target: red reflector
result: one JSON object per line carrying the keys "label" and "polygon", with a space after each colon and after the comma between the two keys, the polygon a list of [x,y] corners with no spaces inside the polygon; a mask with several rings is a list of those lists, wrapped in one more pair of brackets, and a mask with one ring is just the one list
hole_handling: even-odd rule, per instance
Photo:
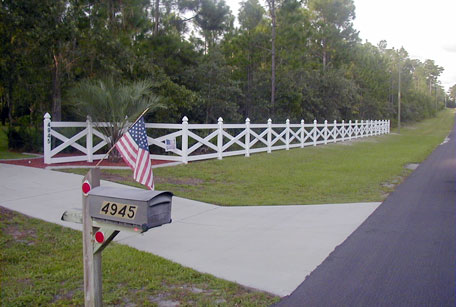
{"label": "red reflector", "polygon": [[87,196],[87,195],[90,191],[91,190],[91,186],[89,182],[87,180],[83,182],[82,187],[82,191],[85,196]]}
{"label": "red reflector", "polygon": [[100,244],[104,242],[105,238],[103,232],[99,231],[95,233],[95,239],[99,244],[100,242]]}

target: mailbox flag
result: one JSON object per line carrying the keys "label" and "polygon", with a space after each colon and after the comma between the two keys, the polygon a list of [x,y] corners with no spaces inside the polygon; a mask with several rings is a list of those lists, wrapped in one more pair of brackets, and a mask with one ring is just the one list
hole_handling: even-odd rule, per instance
{"label": "mailbox flag", "polygon": [[138,182],[146,186],[152,190],[154,189],[153,174],[151,167],[151,163],[145,126],[144,118],[142,116],[119,140],[115,145],[124,160],[134,171],[134,179]]}

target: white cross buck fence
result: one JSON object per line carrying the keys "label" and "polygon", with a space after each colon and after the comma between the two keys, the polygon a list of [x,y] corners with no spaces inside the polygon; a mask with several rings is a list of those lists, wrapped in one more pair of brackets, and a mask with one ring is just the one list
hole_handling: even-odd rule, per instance
{"label": "white cross buck fence", "polygon": [[[181,124],[146,123],[146,130],[151,131],[147,136],[151,151],[151,159],[174,161],[185,163],[192,161],[217,158],[221,159],[228,156],[241,155],[248,157],[253,153],[264,152],[270,153],[274,150],[313,146],[335,142],[343,142],[358,138],[386,134],[390,133],[390,120],[345,121],[329,123],[319,123],[315,120],[311,123],[305,123],[303,119],[299,124],[292,124],[287,119],[285,124],[273,124],[270,118],[266,124],[252,124],[248,118],[244,124],[225,124],[220,117],[217,124],[188,124],[188,118],[184,117]],[[92,162],[104,158],[107,147],[109,137],[100,132],[97,127],[112,125],[108,123],[92,123],[89,117],[86,122],[63,122],[51,121],[51,117],[47,112],[44,117],[44,163],[49,164],[82,161]],[[62,150],[72,147],[82,154],[61,155]],[[57,129],[68,130],[72,136],[67,136]]]}

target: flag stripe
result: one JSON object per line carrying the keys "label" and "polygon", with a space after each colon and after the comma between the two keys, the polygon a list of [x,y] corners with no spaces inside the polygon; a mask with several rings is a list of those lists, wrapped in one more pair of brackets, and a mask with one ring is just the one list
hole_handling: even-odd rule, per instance
{"label": "flag stripe", "polygon": [[116,143],[116,147],[126,163],[132,168],[134,168],[136,163],[137,151],[138,151],[137,146],[133,145],[131,141],[131,137],[128,132]]}
{"label": "flag stripe", "polygon": [[139,148],[130,134],[130,133],[127,132],[122,138],[122,141],[125,146],[125,148],[127,151],[127,152],[133,160],[136,159]]}
{"label": "flag stripe", "polygon": [[142,183],[140,179],[141,166],[142,160],[143,150],[139,150],[138,155],[136,161],[135,169],[134,173],[134,177],[138,182]]}
{"label": "flag stripe", "polygon": [[126,164],[131,168],[135,167],[134,166],[133,164],[134,162],[129,156],[124,153],[124,149],[121,147],[125,146],[119,141],[116,145],[117,150],[118,150]]}
{"label": "flag stripe", "polygon": [[151,190],[152,189],[153,191],[154,187],[154,186],[152,178],[152,172],[150,168],[150,172],[149,170],[148,175],[145,185],[149,186]]}
{"label": "flag stripe", "polygon": [[149,179],[148,176],[149,178],[150,168],[151,170],[150,165],[150,163],[147,163],[147,161],[145,161],[145,167],[143,169],[141,177],[142,177],[141,180],[145,184],[147,183]]}
{"label": "flag stripe", "polygon": [[140,159],[139,158],[140,164],[138,172],[139,181],[143,183],[144,185],[144,176],[148,166],[150,166],[147,162],[147,157],[145,157],[145,151],[141,150]]}
{"label": "flag stripe", "polygon": [[123,141],[124,140],[120,140],[118,144],[116,146],[120,153],[124,155],[126,160],[128,160],[130,164],[134,165],[136,157],[136,154],[135,154],[129,150]]}

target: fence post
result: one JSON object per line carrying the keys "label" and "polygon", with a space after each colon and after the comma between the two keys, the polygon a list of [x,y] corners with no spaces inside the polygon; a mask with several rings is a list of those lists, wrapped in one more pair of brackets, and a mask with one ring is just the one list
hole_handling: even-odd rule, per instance
{"label": "fence post", "polygon": [[366,120],[365,123],[365,136],[368,136],[366,137],[370,136],[370,126],[369,122],[372,122],[368,120]]}
{"label": "fence post", "polygon": [[186,164],[188,163],[188,119],[185,115],[182,119],[182,162]]}
{"label": "fence post", "polygon": [[218,159],[220,160],[222,159],[223,141],[223,119],[224,118],[220,117],[218,119],[218,128],[217,145]]}
{"label": "fence post", "polygon": [[245,143],[245,157],[249,157],[250,155],[250,120],[251,119],[247,118],[245,123],[246,125]]}
{"label": "fence post", "polygon": [[314,146],[318,145],[316,144],[317,140],[317,129],[318,129],[317,125],[317,121],[315,118],[314,122],[313,135],[313,146]]}
{"label": "fence post", "polygon": [[360,137],[362,138],[364,134],[364,120],[361,120],[360,125]]}
{"label": "fence post", "polygon": [[355,129],[354,133],[355,131],[354,135],[356,139],[357,138],[359,137],[359,131],[360,131],[358,127],[358,120],[355,120]]}
{"label": "fence post", "polygon": [[51,116],[48,112],[44,115],[43,128],[43,143],[44,159],[44,163],[47,164],[51,164],[51,159],[50,155],[51,151]]}
{"label": "fence post", "polygon": [[304,148],[304,142],[305,132],[304,128],[305,130],[305,125],[304,125],[305,123],[303,119],[301,121],[301,148]]}
{"label": "fence post", "polygon": [[352,128],[352,122],[353,121],[349,120],[348,135],[350,141],[352,138],[352,131],[353,133]]}
{"label": "fence post", "polygon": [[272,143],[271,145],[272,139],[272,120],[269,118],[267,122],[268,127],[267,138],[268,148],[267,152],[270,153],[271,153],[272,147]]}
{"label": "fence post", "polygon": [[327,120],[325,120],[324,125],[324,144],[327,144],[328,136],[328,124]]}
{"label": "fence post", "polygon": [[290,129],[289,124],[290,126],[290,121],[288,118],[286,121],[286,150],[289,150],[289,143]]}
{"label": "fence post", "polygon": [[333,141],[335,144],[337,137],[338,131],[337,126],[337,122],[335,119],[333,123],[334,124],[333,133]]}
{"label": "fence post", "polygon": [[371,136],[372,134],[372,120],[366,120],[367,130],[367,132],[366,136]]}
{"label": "fence post", "polygon": [[342,142],[346,141],[345,140],[346,129],[345,128],[345,123],[343,119],[342,121]]}
{"label": "fence post", "polygon": [[87,121],[86,119],[87,127],[86,145],[87,155],[87,161],[89,162],[93,162],[93,138],[92,123],[91,118],[88,114],[87,117]]}
{"label": "fence post", "polygon": [[361,120],[360,128],[361,136],[362,137],[364,136],[365,128],[364,120]]}

